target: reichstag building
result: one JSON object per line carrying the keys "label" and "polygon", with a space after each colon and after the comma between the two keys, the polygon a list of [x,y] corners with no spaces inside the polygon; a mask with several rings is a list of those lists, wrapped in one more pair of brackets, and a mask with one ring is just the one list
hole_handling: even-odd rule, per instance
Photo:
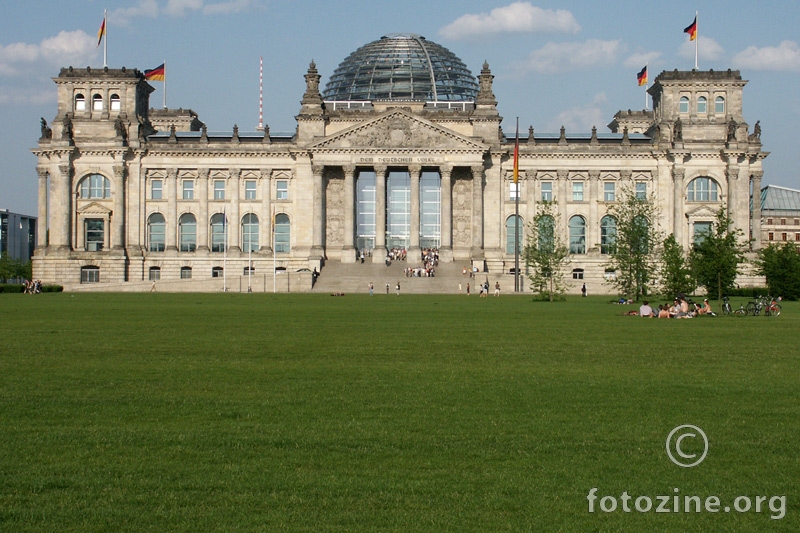
{"label": "reichstag building", "polygon": [[557,200],[564,241],[570,244],[573,279],[601,281],[609,275],[607,249],[617,226],[608,211],[625,189],[654,198],[659,208],[658,226],[688,248],[696,232],[707,229],[722,204],[745,235],[761,235],[759,207],[750,210],[751,190],[761,191],[763,152],[757,123],[752,132],[741,110],[745,82],[738,71],[662,71],[650,87],[653,111],[619,111],[604,131],[539,133],[526,126],[519,138],[519,183],[513,181],[514,126],[502,128],[489,65],[484,63],[477,76],[451,51],[417,34],[393,34],[367,44],[346,57],[323,87],[315,63],[309,64],[293,134],[272,134],[267,126],[260,131],[209,132],[194,110],[151,110],[149,97],[153,90],[139,69],[63,68],[54,80],[58,91],[58,112],[49,125],[44,118],[37,149],[39,243],[34,256],[34,276],[52,284],[96,283],[113,285],[152,280],[212,279],[224,273],[273,272],[273,268],[321,270],[332,262],[353,263],[364,250],[369,261],[382,261],[390,249],[406,250],[411,257],[427,248],[437,249],[441,262],[464,264],[488,273],[507,273],[514,265],[514,234],[535,216],[539,200]]}

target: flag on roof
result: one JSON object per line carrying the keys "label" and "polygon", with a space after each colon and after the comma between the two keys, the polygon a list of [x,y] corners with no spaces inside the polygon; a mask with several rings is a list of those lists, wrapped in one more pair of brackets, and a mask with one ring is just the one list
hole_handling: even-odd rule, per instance
{"label": "flag on roof", "polygon": [[697,16],[696,16],[693,22],[683,30],[685,34],[686,32],[690,37],[690,41],[695,40],[697,36]]}
{"label": "flag on roof", "polygon": [[165,81],[165,63],[162,63],[161,65],[153,69],[146,70],[144,71],[145,79],[149,81]]}
{"label": "flag on roof", "polygon": [[102,40],[106,33],[106,18],[104,15],[104,18],[102,22],[98,32],[98,36],[97,47],[101,44]]}
{"label": "flag on roof", "polygon": [[637,75],[638,85],[641,86],[646,85],[648,82],[647,64]]}

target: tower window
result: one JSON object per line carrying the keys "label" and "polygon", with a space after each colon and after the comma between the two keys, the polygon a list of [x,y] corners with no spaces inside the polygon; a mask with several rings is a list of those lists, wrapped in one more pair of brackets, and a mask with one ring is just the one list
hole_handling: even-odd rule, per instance
{"label": "tower window", "polygon": [[102,95],[98,94],[94,94],[92,98],[92,109],[96,111],[103,110],[103,100]]}
{"label": "tower window", "polygon": [[724,114],[725,112],[725,99],[721,96],[719,96],[715,98],[715,113],[718,114]]}
{"label": "tower window", "polygon": [[86,103],[84,95],[79,93],[80,94],[76,94],[75,99],[75,111],[84,111],[86,108]]}
{"label": "tower window", "polygon": [[706,97],[702,96],[700,96],[697,101],[697,112],[703,114],[703,113],[707,113],[707,101]]}
{"label": "tower window", "polygon": [[113,111],[120,111],[121,109],[121,101],[119,95],[115,94],[112,94],[110,98],[110,110]]}

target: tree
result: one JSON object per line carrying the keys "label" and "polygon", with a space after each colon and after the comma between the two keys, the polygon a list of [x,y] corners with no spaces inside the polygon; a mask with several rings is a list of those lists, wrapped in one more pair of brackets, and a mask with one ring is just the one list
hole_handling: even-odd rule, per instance
{"label": "tree", "polygon": [[710,297],[720,299],[723,294],[734,287],[739,265],[745,261],[744,253],[746,248],[741,241],[744,233],[739,229],[733,227],[733,221],[729,218],[724,205],[716,213],[716,219],[710,230],[699,234],[690,253],[690,262],[693,273],[699,285],[704,287]]}
{"label": "tree", "polygon": [[560,296],[564,294],[566,288],[563,280],[564,272],[563,267],[569,263],[569,249],[565,244],[558,229],[559,225],[556,207],[557,202],[541,201],[538,213],[528,226],[528,233],[524,253],[525,262],[529,270],[528,278],[530,279],[532,290],[547,298],[552,302],[556,296]]}
{"label": "tree", "polygon": [[678,294],[685,294],[693,292],[696,285],[692,277],[692,273],[683,249],[675,238],[674,234],[670,234],[663,242],[663,247],[661,261],[661,280],[664,294],[673,297]]}
{"label": "tree", "polygon": [[653,198],[639,195],[629,188],[621,188],[619,201],[609,209],[609,214],[616,219],[616,234],[614,243],[609,246],[610,263],[608,267],[614,270],[616,275],[611,281],[627,299],[638,299],[646,294],[655,283],[658,270],[658,250],[657,245],[660,241],[660,236],[654,224],[657,219],[657,212]]}
{"label": "tree", "polygon": [[16,277],[16,262],[12,259],[9,256],[5,251],[0,254],[0,282],[5,282]]}
{"label": "tree", "polygon": [[800,299],[800,253],[792,243],[787,242],[782,245],[774,243],[763,249],[759,250],[756,262],[759,274],[766,277],[768,290],[771,294],[792,300]]}

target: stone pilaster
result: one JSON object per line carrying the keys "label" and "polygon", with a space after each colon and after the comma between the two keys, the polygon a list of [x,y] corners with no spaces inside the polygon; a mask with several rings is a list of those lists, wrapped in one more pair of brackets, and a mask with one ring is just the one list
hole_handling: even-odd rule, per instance
{"label": "stone pilaster", "polygon": [[260,253],[272,254],[272,230],[273,221],[271,192],[272,190],[271,169],[262,169],[261,174],[261,189],[262,195],[261,208],[261,223],[262,235],[260,245]]}
{"label": "stone pilaster", "polygon": [[240,182],[241,170],[237,168],[230,168],[230,183],[228,188],[231,195],[231,206],[228,224],[228,251],[234,253],[241,252],[240,240],[241,230],[240,197]]}
{"label": "stone pilaster", "polygon": [[125,245],[125,219],[126,221],[125,204],[127,169],[124,164],[118,164],[114,166],[115,187],[114,196],[114,207],[112,217],[113,230],[112,245],[112,249],[117,250],[121,250]]}
{"label": "stone pilaster", "polygon": [[761,193],[761,182],[763,175],[763,171],[755,171],[751,173],[753,206],[752,211],[751,229],[750,233],[753,240],[751,246],[754,251],[760,249],[762,240],[761,229]]}
{"label": "stone pilaster", "polygon": [[674,166],[672,170],[673,186],[673,231],[676,241],[682,245],[686,245],[683,240],[683,233],[682,229],[684,224],[683,201],[683,185],[685,170],[683,167]]}
{"label": "stone pilaster", "polygon": [[177,228],[177,169],[167,169],[166,188],[167,202],[165,250],[169,252],[177,252],[176,242]]}
{"label": "stone pilaster", "polygon": [[47,168],[37,167],[38,179],[38,205],[37,218],[37,249],[43,249],[48,245],[47,238],[47,219],[48,213],[47,209],[48,185],[48,179],[49,173]]}
{"label": "stone pilaster", "polygon": [[198,180],[197,178],[198,188],[197,194],[199,209],[198,207],[197,228],[197,250],[201,252],[209,252],[209,236],[208,234],[210,222],[208,213],[209,199],[208,187],[209,181],[209,169],[202,168],[198,170]]}
{"label": "stone pilaster", "polygon": [[55,199],[59,198],[63,200],[51,203],[52,218],[50,226],[52,246],[61,251],[68,251],[72,249],[71,242],[72,225],[71,220],[74,203],[74,196],[72,190],[72,183],[73,169],[71,163],[63,163],[58,165],[59,175],[57,180],[50,179],[54,186],[51,192],[51,198]]}
{"label": "stone pilaster", "polygon": [[452,261],[452,167],[443,165],[440,169],[441,184],[440,182],[440,208],[441,212],[440,221],[441,225],[440,248],[440,258],[445,261]]}
{"label": "stone pilaster", "polygon": [[589,170],[589,212],[587,224],[587,251],[594,249],[599,249],[600,237],[598,211],[599,184],[600,170]]}

